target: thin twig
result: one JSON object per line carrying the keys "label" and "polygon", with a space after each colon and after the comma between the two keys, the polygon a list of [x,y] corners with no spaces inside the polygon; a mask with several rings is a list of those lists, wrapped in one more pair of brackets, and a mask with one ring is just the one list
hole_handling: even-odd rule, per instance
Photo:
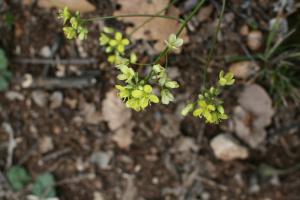
{"label": "thin twig", "polygon": [[166,19],[170,20],[174,20],[180,22],[182,22],[182,20],[178,18],[170,16],[161,15],[149,14],[131,14],[127,15],[121,15],[111,16],[97,17],[83,20],[86,21],[94,21],[101,20],[114,19],[119,18],[136,17],[150,17]]}
{"label": "thin twig", "polygon": [[71,148],[65,148],[60,150],[59,150],[44,157],[42,159],[43,162],[47,162],[47,161],[55,159],[65,154],[69,154],[67,153],[71,152]]}

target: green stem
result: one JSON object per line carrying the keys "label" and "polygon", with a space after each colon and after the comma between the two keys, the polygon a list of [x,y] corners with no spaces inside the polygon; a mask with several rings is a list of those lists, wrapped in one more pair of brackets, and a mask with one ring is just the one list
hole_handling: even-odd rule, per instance
{"label": "green stem", "polygon": [[219,34],[220,31],[221,23],[223,16],[225,8],[226,2],[226,0],[223,0],[222,5],[222,7],[220,15],[217,26],[217,29],[214,36],[213,40],[213,44],[209,52],[208,58],[204,69],[203,87],[204,90],[206,86],[207,72],[212,60],[212,58],[217,42],[217,38]]}
{"label": "green stem", "polygon": [[150,14],[130,14],[126,15],[122,15],[110,16],[97,17],[83,20],[86,21],[91,21],[89,22],[94,21],[101,20],[114,19],[118,18],[135,17],[145,17],[160,18],[164,19],[173,20],[180,22],[182,22],[182,20],[178,18],[170,16]]}
{"label": "green stem", "polygon": [[[201,7],[205,1],[206,0],[201,0],[201,2],[200,0],[196,6],[185,20],[184,20],[176,34],[177,37],[180,36],[180,35],[186,26],[187,24],[198,11]],[[165,56],[168,52],[169,47],[166,47],[162,53],[157,57],[153,64],[156,64],[161,58]]]}

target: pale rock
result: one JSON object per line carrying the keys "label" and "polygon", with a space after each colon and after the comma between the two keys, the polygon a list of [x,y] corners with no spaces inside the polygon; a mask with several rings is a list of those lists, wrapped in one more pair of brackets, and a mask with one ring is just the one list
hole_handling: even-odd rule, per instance
{"label": "pale rock", "polygon": [[40,107],[44,107],[47,103],[47,93],[42,91],[33,91],[32,94],[32,98],[35,104],[39,106]]}
{"label": "pale rock", "polygon": [[100,192],[94,192],[93,195],[93,200],[105,200],[103,196]]}
{"label": "pale rock", "polygon": [[23,101],[24,99],[23,93],[22,95],[21,93],[14,91],[9,91],[5,93],[5,96],[8,100],[12,101],[16,100]]}
{"label": "pale rock", "polygon": [[252,31],[248,34],[247,39],[247,44],[250,49],[254,51],[255,51],[259,50],[262,46],[263,42],[263,36],[262,32],[255,30],[257,31]]}
{"label": "pale rock", "polygon": [[174,152],[187,152],[191,151],[196,152],[199,150],[199,146],[195,143],[195,139],[194,139],[190,137],[181,137],[180,139],[176,141],[174,149]]}
{"label": "pale rock", "polygon": [[237,159],[244,159],[248,158],[249,153],[248,152],[247,148],[246,148],[238,143],[238,141],[228,134],[219,134],[211,140],[210,145],[213,150],[216,157],[224,161],[229,161]]}
{"label": "pale rock", "polygon": [[52,151],[50,150],[53,150],[54,146],[52,138],[48,136],[45,136],[43,137],[39,140],[38,146],[39,150],[42,154]]}
{"label": "pale rock", "polygon": [[239,31],[240,35],[245,36],[247,36],[248,35],[250,30],[249,29],[249,28],[246,24],[242,26]]}
{"label": "pale rock", "polygon": [[32,85],[33,81],[33,78],[31,74],[25,74],[21,84],[23,88],[28,88]]}
{"label": "pale rock", "polygon": [[234,128],[235,134],[252,148],[257,149],[263,147],[262,145],[266,138],[267,134],[265,127],[271,124],[272,117],[274,114],[274,110],[272,107],[272,100],[264,89],[260,86],[256,84],[252,84],[245,87],[241,94],[239,96],[238,101],[240,105],[234,108],[233,121]]}
{"label": "pale rock", "polygon": [[90,159],[91,163],[97,164],[97,166],[101,169],[108,169],[109,167],[109,163],[113,155],[113,154],[110,150],[109,152],[97,151],[99,152],[95,152],[92,154]]}
{"label": "pale rock", "polygon": [[236,62],[231,64],[229,67],[229,71],[233,73],[236,78],[246,79],[251,76],[255,74],[259,69],[259,67],[257,63],[253,61],[239,61],[241,62]]}
{"label": "pale rock", "polygon": [[52,56],[52,52],[49,46],[44,46],[45,47],[41,47],[43,48],[41,49],[39,54],[41,54],[39,55],[45,58],[50,58]]}
{"label": "pale rock", "polygon": [[61,106],[63,101],[63,94],[61,92],[57,91],[55,92],[50,96],[50,100],[51,104],[50,103],[50,108],[53,109],[57,108]]}

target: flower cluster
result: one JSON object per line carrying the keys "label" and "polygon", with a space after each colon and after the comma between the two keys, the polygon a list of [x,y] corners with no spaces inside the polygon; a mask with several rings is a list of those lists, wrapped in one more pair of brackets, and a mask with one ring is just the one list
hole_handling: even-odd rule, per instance
{"label": "flower cluster", "polygon": [[152,67],[152,68],[154,75],[150,78],[153,80],[157,80],[159,85],[161,89],[161,102],[164,104],[169,104],[169,102],[174,101],[174,97],[170,90],[173,89],[178,88],[179,86],[179,84],[175,81],[171,80],[167,75],[165,68],[164,68],[159,64],[157,64]]}
{"label": "flower cluster", "polygon": [[[124,57],[126,47],[130,44],[130,41],[126,38],[123,37],[122,33],[111,28],[107,27],[105,27],[99,38],[99,41],[100,45],[105,47],[105,51],[110,54],[108,57],[108,61],[111,63],[115,64],[119,64],[123,63],[122,61],[123,55]],[[128,61],[131,63],[135,63],[137,60],[137,56],[133,53],[130,54],[130,58]]]}
{"label": "flower cluster", "polygon": [[193,112],[193,116],[202,118],[203,117],[205,118],[206,122],[211,123],[219,123],[219,122],[228,118],[224,110],[223,103],[223,101],[218,98],[219,93],[220,94],[222,87],[229,85],[232,85],[235,81],[233,77],[233,74],[229,72],[225,74],[222,70],[219,75],[219,79],[218,83],[216,87],[211,87],[198,96],[198,98],[196,102],[188,104],[182,111],[182,115],[186,116],[189,112]]}
{"label": "flower cluster", "polygon": [[77,11],[75,14],[73,14],[69,11],[67,7],[63,8],[65,9],[59,11],[59,19],[62,19],[65,26],[64,26],[63,30],[66,37],[66,38],[71,39],[77,38],[77,37],[81,40],[83,40],[87,38],[88,30],[86,27],[84,20],[81,18],[80,14],[81,13]]}
{"label": "flower cluster", "polygon": [[[152,67],[154,74],[149,78],[143,78],[139,77],[138,73],[134,71],[134,69],[124,64],[115,66],[122,72],[116,77],[120,80],[126,82],[126,85],[116,85],[116,87],[119,91],[118,95],[126,102],[126,106],[135,110],[138,111],[142,110],[152,103],[158,103],[161,101],[164,104],[168,104],[172,101],[174,101],[174,97],[172,93],[171,94],[171,89],[178,88],[179,84],[175,81],[173,81],[168,77],[166,71],[165,73],[165,68],[157,64]],[[153,85],[158,85],[157,92],[160,92],[160,96],[161,100],[159,98],[159,96],[154,93],[153,89]]]}
{"label": "flower cluster", "polygon": [[[150,65],[150,71],[143,77],[138,74],[130,65],[137,62],[137,56],[133,53],[130,54],[129,58],[125,58],[125,51],[126,47],[129,43],[129,39],[123,38],[123,35],[111,28],[105,27],[99,39],[100,45],[105,47],[105,51],[108,53],[113,53],[108,57],[108,61],[115,64],[116,68],[120,70],[120,74],[116,77],[121,81],[124,81],[125,84],[121,85],[116,85],[116,87],[119,91],[118,95],[126,102],[126,106],[133,109],[137,111],[143,110],[152,103],[157,103],[161,102],[164,104],[168,104],[175,99],[171,91],[171,90],[179,87],[179,84],[175,81],[171,80],[168,76],[164,67],[159,64]],[[180,47],[183,43],[182,39],[178,38],[173,33],[166,42],[167,44],[167,52],[174,50]],[[154,93],[155,90],[157,94]]]}
{"label": "flower cluster", "polygon": [[136,84],[130,84],[125,86],[117,85],[116,86],[116,87],[119,91],[119,95],[125,102],[126,100],[126,106],[135,110],[135,111],[139,111],[144,109],[149,105],[152,103],[159,103],[159,98],[153,93],[153,89],[151,85],[147,84],[143,84],[143,81],[141,81]]}

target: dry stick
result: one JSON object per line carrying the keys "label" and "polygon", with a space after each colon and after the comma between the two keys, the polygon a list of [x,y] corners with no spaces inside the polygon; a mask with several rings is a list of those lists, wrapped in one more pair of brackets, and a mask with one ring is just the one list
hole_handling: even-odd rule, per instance
{"label": "dry stick", "polygon": [[217,29],[214,36],[213,40],[213,44],[211,49],[210,49],[206,65],[205,66],[204,72],[203,85],[203,89],[205,89],[206,82],[207,76],[207,71],[210,66],[212,59],[212,58],[214,51],[215,48],[217,43],[217,38],[220,31],[221,23],[223,16],[225,8],[226,2],[226,0],[223,0],[222,4],[222,8],[218,22]]}
{"label": "dry stick", "polygon": [[81,76],[80,77],[76,77],[56,78],[39,78],[35,80],[34,81],[30,87],[32,88],[36,88],[55,89],[61,89],[76,88],[80,89],[88,87],[93,85],[96,83],[96,79],[94,77],[88,76]]}
{"label": "dry stick", "polygon": [[14,62],[22,64],[26,64],[37,65],[42,64],[55,65],[59,64],[66,65],[83,65],[96,64],[97,62],[97,60],[93,58],[81,59],[75,59],[77,58],[71,59],[49,59],[31,58],[17,58],[12,61]]}

